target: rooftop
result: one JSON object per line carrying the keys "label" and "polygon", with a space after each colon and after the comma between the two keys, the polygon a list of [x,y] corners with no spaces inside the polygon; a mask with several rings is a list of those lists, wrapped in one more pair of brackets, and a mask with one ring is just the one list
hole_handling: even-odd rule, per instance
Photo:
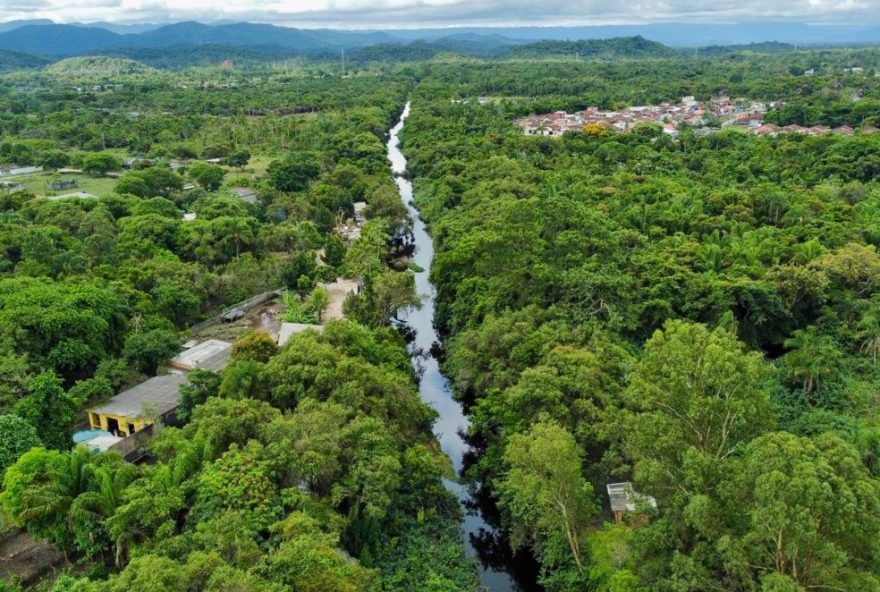
{"label": "rooftop", "polygon": [[638,503],[646,503],[652,507],[656,507],[656,502],[653,497],[648,496],[635,492],[630,482],[617,483],[607,484],[607,489],[610,500],[611,508],[612,512],[636,511]]}
{"label": "rooftop", "polygon": [[180,387],[188,381],[185,374],[171,374],[154,377],[114,396],[107,403],[89,410],[94,413],[104,415],[112,415],[133,418],[141,417],[150,414],[165,415],[178,407],[180,398]]}
{"label": "rooftop", "polygon": [[258,199],[257,193],[254,189],[247,187],[231,187],[230,191],[236,195],[241,199],[246,202],[251,203],[257,203]]}
{"label": "rooftop", "polygon": [[231,355],[232,345],[228,342],[214,339],[210,339],[195,346],[185,350],[170,361],[169,366],[186,371],[197,369],[211,370],[216,372],[221,370],[227,365]]}

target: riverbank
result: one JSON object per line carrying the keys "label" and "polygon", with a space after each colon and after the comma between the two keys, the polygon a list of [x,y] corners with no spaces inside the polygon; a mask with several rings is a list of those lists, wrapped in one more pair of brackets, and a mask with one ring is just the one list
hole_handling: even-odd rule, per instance
{"label": "riverbank", "polygon": [[[413,260],[419,271],[415,274],[416,290],[422,301],[421,308],[403,313],[399,316],[416,334],[411,349],[413,363],[420,376],[419,391],[422,400],[436,410],[438,415],[434,430],[443,451],[450,459],[457,475],[461,475],[466,455],[471,452],[471,448],[464,438],[470,424],[460,403],[454,399],[450,383],[442,373],[438,359],[431,353],[439,339],[433,325],[436,291],[430,281],[430,273],[434,255],[432,240],[413,202],[413,186],[407,175],[406,160],[400,148],[399,135],[410,112],[411,105],[407,103],[399,121],[390,131],[387,146],[388,156],[398,189],[412,219]],[[477,561],[480,573],[480,581],[484,589],[494,592],[511,592],[520,589],[508,572],[498,567],[499,562],[491,561],[479,552],[480,542],[492,537],[494,529],[486,521],[473,502],[468,488],[457,482],[447,481],[445,486],[456,496],[463,508],[462,534],[468,555]]]}

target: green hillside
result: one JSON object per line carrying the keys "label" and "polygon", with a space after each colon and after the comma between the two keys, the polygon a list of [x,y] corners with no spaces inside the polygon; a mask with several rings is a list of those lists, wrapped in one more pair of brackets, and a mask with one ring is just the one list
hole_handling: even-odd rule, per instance
{"label": "green hillside", "polygon": [[43,66],[49,61],[40,57],[24,53],[0,49],[0,72],[7,72],[16,70],[38,68]]}
{"label": "green hillside", "polygon": [[627,57],[631,58],[650,57],[670,57],[676,55],[676,51],[660,43],[648,40],[640,36],[596,40],[594,39],[571,41],[557,41],[553,40],[541,41],[521,46],[511,53],[512,57],[521,58],[538,58],[564,56],[578,56],[582,58],[612,58]]}
{"label": "green hillside", "polygon": [[46,67],[45,71],[50,74],[72,76],[83,76],[136,74],[151,71],[150,67],[138,62],[128,59],[106,56],[84,56],[65,59],[54,63]]}

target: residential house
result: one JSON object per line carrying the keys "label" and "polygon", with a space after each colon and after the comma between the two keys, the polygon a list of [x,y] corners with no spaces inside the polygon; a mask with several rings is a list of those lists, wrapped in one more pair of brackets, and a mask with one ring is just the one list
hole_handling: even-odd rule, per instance
{"label": "residential house", "polygon": [[219,372],[227,365],[231,356],[232,344],[228,342],[215,339],[209,339],[185,350],[169,361],[169,367],[176,370],[187,372],[197,369],[209,370]]}
{"label": "residential house", "polygon": [[127,437],[157,422],[161,424],[174,423],[174,414],[180,403],[180,387],[188,382],[185,374],[170,374],[152,378],[114,396],[104,404],[88,410],[89,423],[92,429],[102,430],[118,437]]}
{"label": "residential house", "polygon": [[754,132],[756,135],[769,136],[775,136],[778,132],[780,128],[774,124],[765,124],[755,128]]}

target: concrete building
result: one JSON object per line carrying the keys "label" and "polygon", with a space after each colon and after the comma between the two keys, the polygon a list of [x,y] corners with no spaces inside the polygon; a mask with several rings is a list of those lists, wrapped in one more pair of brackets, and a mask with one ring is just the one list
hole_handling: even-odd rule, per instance
{"label": "concrete building", "polygon": [[231,343],[214,339],[209,339],[183,351],[169,362],[169,367],[186,372],[198,369],[208,370],[218,372],[224,368],[228,363],[231,355],[232,347]]}
{"label": "concrete building", "polygon": [[180,403],[180,387],[188,381],[185,374],[171,374],[152,378],[116,395],[105,403],[88,411],[89,422],[92,429],[104,431],[119,437],[126,437],[158,422],[163,424],[171,420]]}

